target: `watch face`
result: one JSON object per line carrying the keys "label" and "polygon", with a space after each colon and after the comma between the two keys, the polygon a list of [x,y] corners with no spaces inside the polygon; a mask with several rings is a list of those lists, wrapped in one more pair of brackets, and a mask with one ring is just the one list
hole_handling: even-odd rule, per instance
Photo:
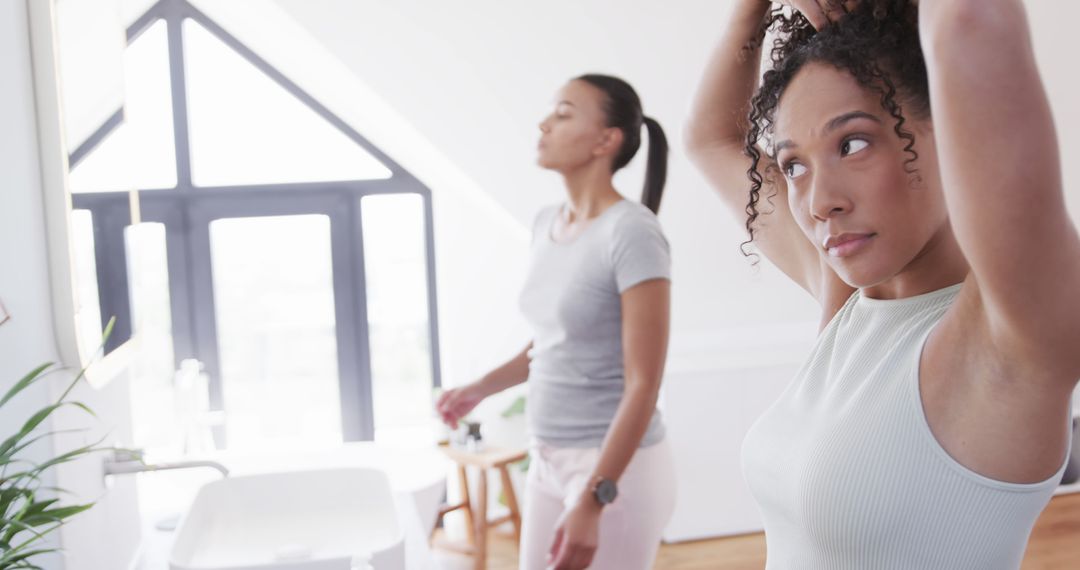
{"label": "watch face", "polygon": [[605,505],[613,502],[617,495],[617,488],[615,483],[610,480],[602,480],[595,486],[594,494],[598,502]]}

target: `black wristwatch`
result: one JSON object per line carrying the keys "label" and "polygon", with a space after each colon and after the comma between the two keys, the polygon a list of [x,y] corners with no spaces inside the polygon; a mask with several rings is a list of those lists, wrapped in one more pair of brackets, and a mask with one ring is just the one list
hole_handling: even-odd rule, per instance
{"label": "black wristwatch", "polygon": [[618,494],[617,486],[614,481],[600,477],[596,477],[592,490],[592,495],[599,505],[604,506],[611,504],[616,498]]}

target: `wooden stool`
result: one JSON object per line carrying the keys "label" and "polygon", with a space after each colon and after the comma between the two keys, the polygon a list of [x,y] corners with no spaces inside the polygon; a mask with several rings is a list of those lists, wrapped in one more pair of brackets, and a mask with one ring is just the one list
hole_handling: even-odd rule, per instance
{"label": "wooden stool", "polygon": [[[486,569],[487,543],[487,531],[489,526],[494,526],[509,521],[513,524],[515,543],[520,542],[521,521],[519,508],[508,469],[509,465],[523,460],[528,456],[527,451],[488,447],[479,452],[471,452],[441,444],[440,449],[457,464],[461,488],[462,501],[454,505],[447,505],[440,509],[438,516],[440,522],[446,513],[462,509],[466,520],[468,545],[441,542],[438,546],[474,556],[474,569],[481,570]],[[488,494],[487,473],[491,469],[497,469],[501,478],[502,490],[510,512],[504,516],[489,520],[487,516],[487,498]],[[478,469],[479,476],[476,500],[470,500],[471,495],[467,474],[467,467],[474,467]]]}

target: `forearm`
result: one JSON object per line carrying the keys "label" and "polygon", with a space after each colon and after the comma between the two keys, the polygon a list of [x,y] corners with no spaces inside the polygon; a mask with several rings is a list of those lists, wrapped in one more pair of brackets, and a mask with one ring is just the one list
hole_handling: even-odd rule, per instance
{"label": "forearm", "polygon": [[525,382],[528,377],[530,360],[527,354],[532,347],[531,341],[524,349],[502,365],[489,372],[475,382],[475,386],[479,389],[484,397],[500,392],[514,386]]}
{"label": "forearm", "polygon": [[761,52],[762,24],[771,4],[768,0],[737,0],[724,31],[710,58],[695,95],[686,131],[686,144],[690,150],[719,145],[743,145],[746,129],[746,119],[751,98],[757,85]]}
{"label": "forearm", "polygon": [[[628,387],[625,391],[611,426],[602,445],[599,459],[589,480],[594,481],[599,477],[614,481],[619,480],[639,447],[648,429],[655,410],[659,392],[659,377],[655,381],[643,382]],[[591,501],[591,485],[583,491]]]}

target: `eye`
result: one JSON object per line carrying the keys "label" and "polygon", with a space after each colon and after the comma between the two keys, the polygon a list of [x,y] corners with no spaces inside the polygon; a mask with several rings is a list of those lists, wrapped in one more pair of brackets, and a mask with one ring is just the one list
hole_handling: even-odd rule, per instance
{"label": "eye", "polygon": [[841,155],[846,156],[860,152],[869,146],[869,142],[863,139],[857,138],[851,138],[844,141],[841,145]]}
{"label": "eye", "polygon": [[782,168],[784,174],[787,178],[792,180],[801,176],[807,171],[807,168],[802,164],[795,162],[789,162],[784,164]]}

